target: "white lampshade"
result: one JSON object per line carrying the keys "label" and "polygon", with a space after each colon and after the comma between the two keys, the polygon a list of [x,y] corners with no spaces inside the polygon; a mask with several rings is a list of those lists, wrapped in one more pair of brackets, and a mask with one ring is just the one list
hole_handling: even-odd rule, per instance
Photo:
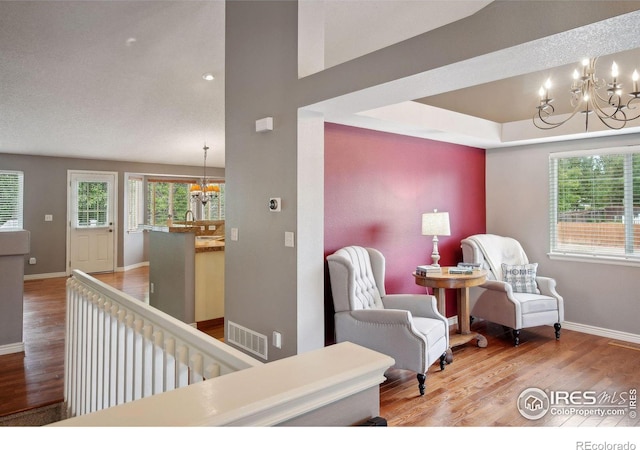
{"label": "white lampshade", "polygon": [[435,210],[431,213],[424,213],[422,216],[422,235],[444,236],[448,236],[451,234],[450,229],[449,217],[448,212],[438,212]]}

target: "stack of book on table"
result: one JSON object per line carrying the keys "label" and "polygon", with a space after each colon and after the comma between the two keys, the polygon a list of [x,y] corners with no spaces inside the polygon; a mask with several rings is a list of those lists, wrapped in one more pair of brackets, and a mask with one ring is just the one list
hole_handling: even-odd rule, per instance
{"label": "stack of book on table", "polygon": [[434,273],[441,273],[441,267],[439,266],[427,265],[421,265],[416,267],[416,275],[421,276],[426,276],[427,274]]}
{"label": "stack of book on table", "polygon": [[479,263],[467,263],[461,262],[463,263],[458,263],[457,267],[453,267],[449,268],[449,273],[452,274],[472,274],[473,270],[481,268]]}

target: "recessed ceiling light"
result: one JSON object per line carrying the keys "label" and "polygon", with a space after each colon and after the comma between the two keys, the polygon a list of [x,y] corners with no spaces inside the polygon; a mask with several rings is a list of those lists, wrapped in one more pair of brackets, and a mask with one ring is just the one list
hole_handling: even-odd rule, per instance
{"label": "recessed ceiling light", "polygon": [[211,73],[206,73],[202,75],[202,78],[208,81],[210,81],[214,80],[214,75]]}

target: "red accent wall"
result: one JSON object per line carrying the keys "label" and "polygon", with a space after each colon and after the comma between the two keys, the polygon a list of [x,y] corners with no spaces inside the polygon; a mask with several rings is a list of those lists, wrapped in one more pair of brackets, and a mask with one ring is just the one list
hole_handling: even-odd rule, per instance
{"label": "red accent wall", "polygon": [[[469,235],[485,232],[485,151],[482,149],[329,123],[325,123],[325,239],[324,243],[325,257],[343,246],[354,245],[373,247],[383,252],[386,259],[386,293],[425,293],[424,288],[416,285],[411,274],[417,265],[431,263],[432,236],[421,236],[421,214],[436,209],[450,214],[451,236],[439,236],[440,265],[454,265],[463,259],[459,241]],[[447,292],[447,317],[456,315],[455,292]],[[333,310],[329,283],[326,287],[326,301],[327,323],[332,322]]]}

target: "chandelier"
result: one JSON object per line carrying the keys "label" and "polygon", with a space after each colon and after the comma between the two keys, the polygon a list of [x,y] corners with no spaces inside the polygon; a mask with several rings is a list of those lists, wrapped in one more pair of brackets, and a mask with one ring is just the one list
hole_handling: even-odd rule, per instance
{"label": "chandelier", "polygon": [[209,148],[205,144],[203,148],[204,152],[203,177],[201,184],[192,184],[190,188],[190,192],[192,200],[200,200],[203,205],[207,204],[209,200],[216,199],[220,190],[219,184],[213,184],[209,183],[207,178],[206,171],[206,164],[207,152]]}
{"label": "chandelier", "polygon": [[[569,91],[571,96],[571,105],[574,109],[565,120],[553,120],[554,108],[551,104],[554,100],[550,96],[551,83],[549,78],[539,91],[540,103],[533,118],[534,125],[541,129],[552,129],[562,125],[571,119],[579,112],[585,115],[585,132],[588,128],[590,115],[594,114],[597,119],[610,129],[618,130],[624,127],[627,123],[640,117],[640,111],[636,114],[636,103],[640,95],[638,88],[639,75],[636,69],[632,74],[633,90],[627,94],[623,94],[622,85],[619,81],[619,73],[617,64],[613,62],[611,69],[611,82],[596,77],[596,64],[597,58],[583,59],[581,70],[575,69],[573,73],[573,80]],[[625,101],[626,96],[632,97]]]}

